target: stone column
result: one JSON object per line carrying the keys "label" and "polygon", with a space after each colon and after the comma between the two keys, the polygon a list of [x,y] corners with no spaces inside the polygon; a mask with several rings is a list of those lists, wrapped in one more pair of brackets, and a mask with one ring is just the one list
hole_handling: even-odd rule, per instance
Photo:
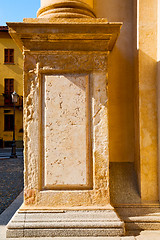
{"label": "stone column", "polygon": [[37,14],[38,18],[81,18],[94,18],[95,16],[93,9],[93,0],[41,0],[41,7],[38,11]]}

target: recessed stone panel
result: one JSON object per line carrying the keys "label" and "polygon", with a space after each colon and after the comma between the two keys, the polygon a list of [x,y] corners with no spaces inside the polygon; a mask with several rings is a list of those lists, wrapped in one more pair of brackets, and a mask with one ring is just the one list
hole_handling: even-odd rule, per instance
{"label": "recessed stone panel", "polygon": [[90,188],[92,184],[90,174],[91,162],[89,145],[89,137],[90,129],[88,124],[90,115],[89,112],[89,79],[87,75],[71,75],[67,74],[65,75],[44,75],[42,87],[42,117],[43,147],[43,184],[44,189],[83,189]]}

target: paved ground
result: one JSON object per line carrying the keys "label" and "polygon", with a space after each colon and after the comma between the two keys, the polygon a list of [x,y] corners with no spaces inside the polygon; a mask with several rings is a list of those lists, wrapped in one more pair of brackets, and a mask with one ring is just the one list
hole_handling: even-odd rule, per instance
{"label": "paved ground", "polygon": [[[9,158],[11,154],[11,148],[0,148],[0,159]],[[23,149],[21,148],[17,148],[16,151],[16,153],[18,157],[22,157],[23,155]]]}
{"label": "paved ground", "polygon": [[[144,231],[139,234],[141,235],[135,236],[115,237],[70,237],[62,238],[64,237],[58,238],[60,237],[50,238],[21,238],[17,239],[13,238],[7,239],[10,240],[160,240],[160,231]],[[20,206],[22,204],[23,198],[23,194],[21,193],[17,198],[0,216],[0,240],[6,240],[5,233],[6,235],[6,225],[11,218],[15,212]]]}
{"label": "paved ground", "polygon": [[0,214],[6,209],[19,194],[23,189],[23,163],[22,150],[20,149],[18,149],[17,154],[18,157],[15,159],[10,158],[11,149],[0,149]]}
{"label": "paved ground", "polygon": [[[23,201],[23,196],[22,192],[17,198],[15,197],[22,191],[23,187],[23,163],[22,150],[18,150],[18,158],[16,159],[11,159],[9,158],[11,150],[12,149],[0,149],[0,240],[6,240],[5,233],[6,235],[6,226],[9,221],[12,217],[18,208],[19,208]],[[59,240],[160,240],[160,231],[143,231],[137,236],[114,237],[86,237],[56,238],[25,238],[25,240],[52,240],[50,239]],[[11,238],[9,239],[12,240],[17,240],[12,238]],[[24,238],[22,239],[17,239],[18,240],[23,240]]]}

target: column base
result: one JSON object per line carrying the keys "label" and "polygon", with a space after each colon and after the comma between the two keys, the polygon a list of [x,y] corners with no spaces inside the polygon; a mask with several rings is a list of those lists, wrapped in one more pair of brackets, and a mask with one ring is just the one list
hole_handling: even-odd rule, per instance
{"label": "column base", "polygon": [[55,211],[57,212],[49,211],[31,211],[21,212],[19,211],[15,214],[7,226],[6,238],[11,238],[34,237],[84,237],[94,236],[92,237],[101,236],[121,236],[125,234],[124,226],[124,222],[120,220],[120,219],[114,210],[87,210],[85,211]]}
{"label": "column base", "polygon": [[96,16],[92,8],[87,4],[83,2],[75,0],[60,0],[62,1],[52,4],[50,4],[47,6],[42,7],[38,10],[37,15],[38,18],[48,18],[52,19],[57,18],[95,18]]}

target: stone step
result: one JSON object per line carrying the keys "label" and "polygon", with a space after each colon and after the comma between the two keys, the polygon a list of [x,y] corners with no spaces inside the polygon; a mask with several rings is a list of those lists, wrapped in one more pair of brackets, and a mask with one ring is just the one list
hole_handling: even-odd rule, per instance
{"label": "stone step", "polygon": [[143,206],[145,205],[138,205],[140,206],[120,207],[116,207],[116,210],[121,219],[125,222],[125,227],[127,231],[148,230],[160,230],[160,207],[157,205],[154,206],[152,205]]}
{"label": "stone step", "polygon": [[103,210],[105,211],[97,210],[93,210],[89,211],[67,211],[54,213],[52,212],[48,213],[42,212],[37,212],[32,213],[28,212],[17,212],[7,226],[7,238],[16,237],[47,237],[45,236],[52,237],[56,237],[58,236],[65,237],[74,236],[72,237],[93,236],[101,236],[99,237],[108,236],[121,236],[125,234],[124,227],[124,222],[120,220],[114,210]]}

